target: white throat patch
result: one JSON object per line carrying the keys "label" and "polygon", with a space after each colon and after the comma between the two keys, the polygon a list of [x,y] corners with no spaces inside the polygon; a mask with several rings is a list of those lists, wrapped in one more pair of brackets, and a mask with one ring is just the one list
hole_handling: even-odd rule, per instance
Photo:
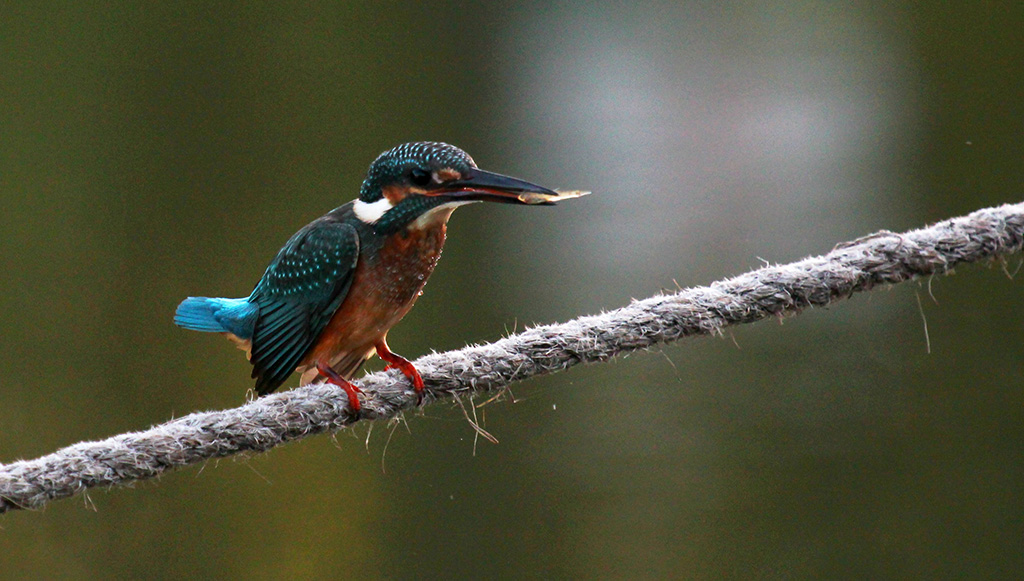
{"label": "white throat patch", "polygon": [[475,201],[456,201],[446,203],[431,209],[410,224],[410,228],[415,229],[422,229],[434,226],[440,223],[445,223],[448,219],[456,207],[477,202]]}
{"label": "white throat patch", "polygon": [[374,224],[388,211],[394,207],[386,197],[382,197],[379,201],[368,203],[358,199],[354,202],[353,209],[354,214],[363,222],[369,224]]}

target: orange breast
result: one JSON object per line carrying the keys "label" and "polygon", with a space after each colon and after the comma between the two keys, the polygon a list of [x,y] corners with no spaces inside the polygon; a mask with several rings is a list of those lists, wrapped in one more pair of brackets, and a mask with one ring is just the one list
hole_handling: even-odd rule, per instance
{"label": "orange breast", "polygon": [[447,214],[442,220],[417,229],[411,228],[389,237],[375,256],[360,256],[353,282],[346,297],[304,360],[302,367],[308,367],[320,362],[334,365],[335,370],[344,377],[349,378],[373,352],[375,344],[384,339],[388,330],[409,312],[433,270],[440,256],[445,237]]}

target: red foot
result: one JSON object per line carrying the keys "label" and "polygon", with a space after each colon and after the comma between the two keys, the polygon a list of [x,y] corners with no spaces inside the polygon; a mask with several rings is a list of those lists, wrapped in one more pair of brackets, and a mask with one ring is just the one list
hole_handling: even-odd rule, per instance
{"label": "red foot", "polygon": [[340,387],[345,390],[349,400],[350,407],[355,415],[359,415],[361,407],[357,394],[362,392],[360,389],[350,382],[343,378],[328,365],[317,362],[316,367],[319,373],[328,379],[327,381]]}
{"label": "red foot", "polygon": [[377,355],[388,364],[385,370],[395,368],[401,371],[412,383],[418,398],[418,404],[422,404],[424,384],[420,375],[410,361],[390,351],[385,340],[382,340],[375,345]]}

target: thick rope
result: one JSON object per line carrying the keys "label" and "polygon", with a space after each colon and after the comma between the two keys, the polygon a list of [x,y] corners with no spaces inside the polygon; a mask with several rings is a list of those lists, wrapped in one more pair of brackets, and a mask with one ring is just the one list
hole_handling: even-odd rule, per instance
{"label": "thick rope", "polygon": [[[607,360],[619,354],[677,340],[685,336],[718,334],[728,325],[743,324],[827,304],[881,284],[895,284],[915,277],[946,273],[958,265],[1020,252],[1024,241],[1024,202],[980,211],[902,234],[882,232],[837,247],[827,254],[780,266],[769,266],[708,286],[655,296],[600,315],[586,316],[561,324],[539,326],[489,344],[423,357],[414,362],[426,383],[426,402],[468,393],[499,390],[515,381],[571,368],[575,364]],[[0,512],[16,509],[38,509],[51,500],[72,496],[93,487],[108,486],[151,478],[171,469],[243,452],[267,450],[286,442],[353,424],[344,392],[332,385],[316,384],[264,397],[230,410],[194,413],[140,432],[122,434],[100,441],[78,443],[37,459],[0,465]],[[362,420],[391,418],[417,403],[409,383],[396,371],[369,374],[358,383],[364,392]]]}

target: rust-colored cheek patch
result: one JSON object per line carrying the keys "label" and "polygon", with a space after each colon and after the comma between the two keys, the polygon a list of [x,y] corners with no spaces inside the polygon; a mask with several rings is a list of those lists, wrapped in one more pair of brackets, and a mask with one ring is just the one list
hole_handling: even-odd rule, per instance
{"label": "rust-colored cheek patch", "polygon": [[400,185],[390,185],[382,188],[382,193],[387,200],[394,206],[406,198],[409,193],[408,188]]}

